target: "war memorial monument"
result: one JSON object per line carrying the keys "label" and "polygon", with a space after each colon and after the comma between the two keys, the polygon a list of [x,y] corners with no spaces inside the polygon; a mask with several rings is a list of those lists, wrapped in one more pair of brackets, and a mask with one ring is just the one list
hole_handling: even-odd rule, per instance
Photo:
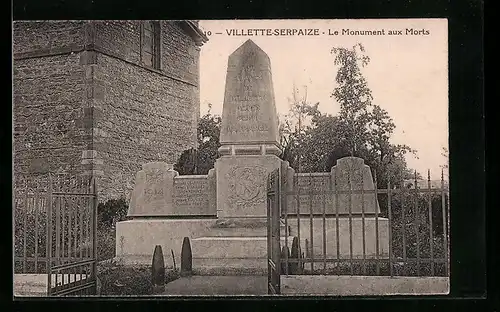
{"label": "war memorial monument", "polygon": [[[285,190],[298,196],[287,196],[286,203],[289,219],[287,232],[282,225],[281,239],[285,240],[286,232],[289,246],[298,229],[296,216],[298,207],[303,207],[303,213],[309,215],[309,206],[314,213],[313,224],[324,222],[321,213],[326,205],[327,254],[332,255],[336,254],[336,214],[340,214],[338,230],[341,258],[350,255],[350,229],[352,233],[352,254],[359,258],[363,253],[363,245],[367,256],[388,255],[388,220],[379,216],[376,227],[373,215],[381,210],[374,194],[338,195],[336,199],[307,194],[311,190],[347,190],[374,190],[374,185],[370,168],[360,158],[350,157],[339,159],[329,173],[298,173],[279,157],[281,153],[279,142],[278,119],[275,102],[270,59],[266,53],[252,41],[248,40],[229,56],[226,79],[220,139],[219,157],[208,175],[180,175],[173,169],[173,165],[161,162],[143,164],[142,170],[137,173],[128,213],[128,220],[116,224],[116,258],[124,263],[151,263],[152,253],[156,245],[161,245],[167,265],[173,265],[172,253],[176,263],[180,263],[181,248],[184,237],[188,237],[191,243],[194,273],[212,269],[261,270],[264,274],[267,269],[267,218],[266,184],[268,175],[279,167]],[[310,218],[301,218],[300,223],[300,246],[304,251],[306,238],[310,240]],[[320,230],[313,233],[312,253],[323,253],[323,236]],[[347,216],[348,212],[351,216],[351,230]],[[379,241],[376,245],[377,228]],[[362,243],[363,232],[366,239]],[[361,212],[365,217],[362,223]]]}

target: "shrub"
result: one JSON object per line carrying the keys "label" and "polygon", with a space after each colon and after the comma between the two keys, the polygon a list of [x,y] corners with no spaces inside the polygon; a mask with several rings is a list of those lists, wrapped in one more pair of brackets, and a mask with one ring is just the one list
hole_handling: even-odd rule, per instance
{"label": "shrub", "polygon": [[[411,192],[396,195],[392,201],[392,218],[391,222],[393,254],[395,258],[417,258],[417,254],[420,258],[431,258],[431,244],[433,258],[444,259],[447,251],[444,245],[444,233],[448,234],[443,228],[443,213],[441,203],[441,194],[435,194],[430,198],[431,202],[431,213],[429,216],[429,198],[427,194],[417,194]],[[447,197],[445,197],[445,212],[444,221],[447,222]]]}
{"label": "shrub", "polygon": [[111,199],[98,205],[98,212],[97,219],[98,217],[97,234],[97,256],[100,261],[114,258],[116,251],[116,222],[122,221],[126,219],[126,215],[128,210],[128,206],[124,198],[117,199]]}
{"label": "shrub", "polygon": [[98,261],[106,260],[114,258],[116,253],[116,237],[115,233],[116,233],[115,229],[103,228],[97,228],[97,257]]}
{"label": "shrub", "polygon": [[118,199],[110,199],[104,203],[100,203],[97,208],[98,214],[97,216],[98,220],[98,227],[114,228],[116,223],[120,221],[125,220],[128,210],[128,205],[123,197]]}

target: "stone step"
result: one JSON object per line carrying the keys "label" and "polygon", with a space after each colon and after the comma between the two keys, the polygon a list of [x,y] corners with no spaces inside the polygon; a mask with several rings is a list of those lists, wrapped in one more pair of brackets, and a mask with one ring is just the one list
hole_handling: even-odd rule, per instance
{"label": "stone step", "polygon": [[[224,259],[231,258],[235,259],[248,258],[261,258],[265,259],[267,256],[267,237],[199,237],[201,238],[196,238],[191,241],[192,254],[193,258],[207,258]],[[289,236],[288,241],[288,246],[291,246],[293,238]],[[282,245],[284,245],[285,237],[281,238]]]}
{"label": "stone step", "polygon": [[207,259],[193,258],[193,274],[196,275],[229,276],[236,275],[267,275],[267,258],[250,258],[238,259],[234,258],[216,259]]}
{"label": "stone step", "polygon": [[[259,227],[255,228],[247,227],[230,227],[226,228],[212,228],[204,234],[204,237],[263,237],[267,236],[267,227]],[[285,227],[286,226],[282,225],[280,231],[282,237],[286,236],[285,235]]]}

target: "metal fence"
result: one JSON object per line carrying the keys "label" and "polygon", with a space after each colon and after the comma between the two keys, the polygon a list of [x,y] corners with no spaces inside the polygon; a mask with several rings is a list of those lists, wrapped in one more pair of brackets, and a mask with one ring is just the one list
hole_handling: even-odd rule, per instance
{"label": "metal fence", "polygon": [[79,295],[94,294],[96,289],[96,256],[97,196],[95,180],[89,177],[73,177],[65,175],[50,175],[35,177],[16,177],[14,192],[14,274],[47,274],[48,280],[47,289],[48,295]]}
{"label": "metal fence", "polygon": [[[386,188],[377,188],[377,176],[374,175],[375,188],[354,190],[351,185],[347,190],[338,190],[334,175],[331,190],[315,190],[311,176],[308,193],[301,193],[298,186],[299,174],[294,174],[294,188],[282,186],[280,198],[281,221],[284,227],[278,238],[272,237],[277,243],[281,243],[281,274],[362,275],[408,276],[449,276],[448,241],[448,224],[449,192],[441,172],[441,187],[431,187],[430,172],[428,172],[427,188],[420,188],[415,174],[415,182],[411,189],[405,186],[394,188],[389,181]],[[376,198],[380,208],[369,213],[365,211],[365,197],[371,196]],[[357,195],[362,212],[353,213],[353,200]],[[339,199],[343,196],[349,200],[339,203]],[[310,200],[304,202],[304,196]]]}

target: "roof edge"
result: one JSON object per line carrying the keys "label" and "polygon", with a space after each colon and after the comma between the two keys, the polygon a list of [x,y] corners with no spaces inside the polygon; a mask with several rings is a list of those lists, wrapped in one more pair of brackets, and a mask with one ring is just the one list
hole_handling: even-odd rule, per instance
{"label": "roof edge", "polygon": [[198,26],[194,21],[188,20],[182,20],[178,22],[180,23],[180,25],[186,32],[195,42],[197,46],[201,46],[208,41],[208,37],[205,34]]}

